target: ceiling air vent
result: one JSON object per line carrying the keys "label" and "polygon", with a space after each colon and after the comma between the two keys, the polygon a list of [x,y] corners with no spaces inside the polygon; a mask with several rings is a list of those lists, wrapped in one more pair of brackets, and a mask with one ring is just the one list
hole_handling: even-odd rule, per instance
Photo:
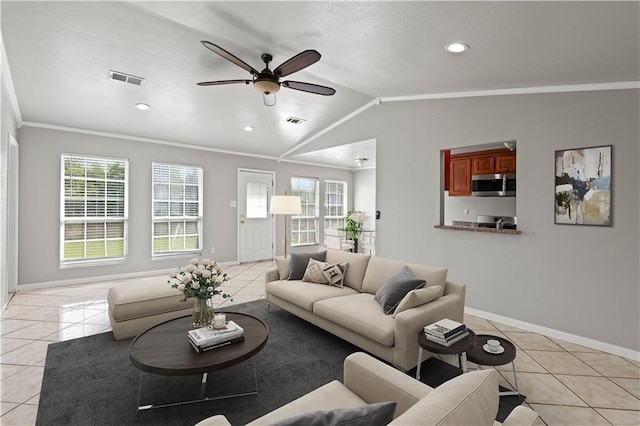
{"label": "ceiling air vent", "polygon": [[286,124],[287,123],[294,124],[303,124],[306,120],[301,118],[291,117],[289,117],[285,119]]}
{"label": "ceiling air vent", "polygon": [[110,75],[110,79],[118,81],[124,82],[138,86],[142,85],[145,79],[144,78],[131,75],[124,73],[111,70],[109,74]]}

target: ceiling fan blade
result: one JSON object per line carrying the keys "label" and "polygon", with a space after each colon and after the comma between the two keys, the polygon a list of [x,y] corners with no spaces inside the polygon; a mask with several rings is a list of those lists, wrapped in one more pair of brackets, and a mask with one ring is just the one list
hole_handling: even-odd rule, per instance
{"label": "ceiling fan blade", "polygon": [[276,97],[274,93],[263,93],[263,97],[264,103],[266,106],[274,106],[276,103]]}
{"label": "ceiling fan blade", "polygon": [[210,50],[242,68],[248,71],[253,75],[257,75],[258,71],[243,61],[227,51],[221,47],[214,44],[208,41],[200,41],[204,46]]}
{"label": "ceiling fan blade", "polygon": [[220,81],[216,81],[200,82],[196,84],[199,86],[210,86],[221,85],[234,84],[241,83],[248,84],[252,81],[250,80],[224,80]]}
{"label": "ceiling fan blade", "polygon": [[276,68],[273,72],[276,75],[280,77],[284,77],[307,67],[319,61],[321,57],[320,53],[314,50],[305,50],[286,61]]}
{"label": "ceiling fan blade", "polygon": [[292,89],[325,96],[330,96],[336,93],[336,90],[330,87],[318,85],[310,83],[301,82],[293,81],[282,81],[281,86]]}

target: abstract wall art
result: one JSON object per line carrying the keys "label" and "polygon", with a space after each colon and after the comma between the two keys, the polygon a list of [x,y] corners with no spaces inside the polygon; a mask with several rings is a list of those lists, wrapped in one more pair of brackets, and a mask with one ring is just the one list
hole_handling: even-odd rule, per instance
{"label": "abstract wall art", "polygon": [[612,202],[612,145],[562,150],[555,151],[555,223],[560,224],[612,226],[611,206]]}

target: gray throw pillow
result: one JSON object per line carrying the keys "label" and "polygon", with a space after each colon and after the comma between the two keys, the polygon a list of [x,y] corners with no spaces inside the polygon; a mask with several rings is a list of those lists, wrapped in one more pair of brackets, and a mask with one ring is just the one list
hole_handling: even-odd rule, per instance
{"label": "gray throw pillow", "polygon": [[415,277],[409,267],[405,265],[394,275],[389,278],[380,288],[376,293],[374,299],[379,302],[383,309],[384,313],[388,315],[393,313],[400,302],[410,291],[422,288],[426,285],[426,281],[422,279]]}
{"label": "gray throw pillow", "polygon": [[313,258],[314,259],[322,262],[326,262],[326,251],[318,251],[320,252],[304,253],[292,253],[291,256],[289,274],[288,280],[302,280],[308,264],[309,259]]}
{"label": "gray throw pillow", "polygon": [[365,405],[349,409],[324,410],[308,413],[282,420],[271,426],[338,426],[342,425],[355,426],[384,426],[392,421],[396,406],[396,402],[383,402]]}

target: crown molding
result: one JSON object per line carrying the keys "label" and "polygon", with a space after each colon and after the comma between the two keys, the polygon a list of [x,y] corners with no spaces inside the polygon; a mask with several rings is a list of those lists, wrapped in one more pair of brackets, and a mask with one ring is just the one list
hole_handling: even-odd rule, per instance
{"label": "crown molding", "polygon": [[583,84],[577,84],[542,86],[520,87],[471,91],[451,92],[393,97],[381,97],[381,102],[397,102],[426,100],[478,97],[520,95],[527,94],[562,93],[569,92],[601,91],[610,90],[619,90],[640,89],[640,81],[627,81],[625,82],[614,82]]}
{"label": "crown molding", "polygon": [[121,139],[164,145],[218,153],[232,155],[250,157],[277,161],[278,157],[256,154],[246,153],[201,146],[197,145],[178,142],[133,136],[114,133],[104,132],[64,126],[53,125],[44,123],[30,122],[24,122],[24,126],[31,127],[65,131],[69,132]]}
{"label": "crown molding", "polygon": [[640,89],[640,81],[626,81],[622,82],[615,82],[580,84],[557,85],[545,86],[517,87],[511,88],[468,91],[435,93],[429,94],[388,97],[378,97],[322,130],[301,142],[279,156],[280,160],[321,136],[374,106],[389,102],[404,102],[408,101],[462,98],[532,94],[575,92]]}

